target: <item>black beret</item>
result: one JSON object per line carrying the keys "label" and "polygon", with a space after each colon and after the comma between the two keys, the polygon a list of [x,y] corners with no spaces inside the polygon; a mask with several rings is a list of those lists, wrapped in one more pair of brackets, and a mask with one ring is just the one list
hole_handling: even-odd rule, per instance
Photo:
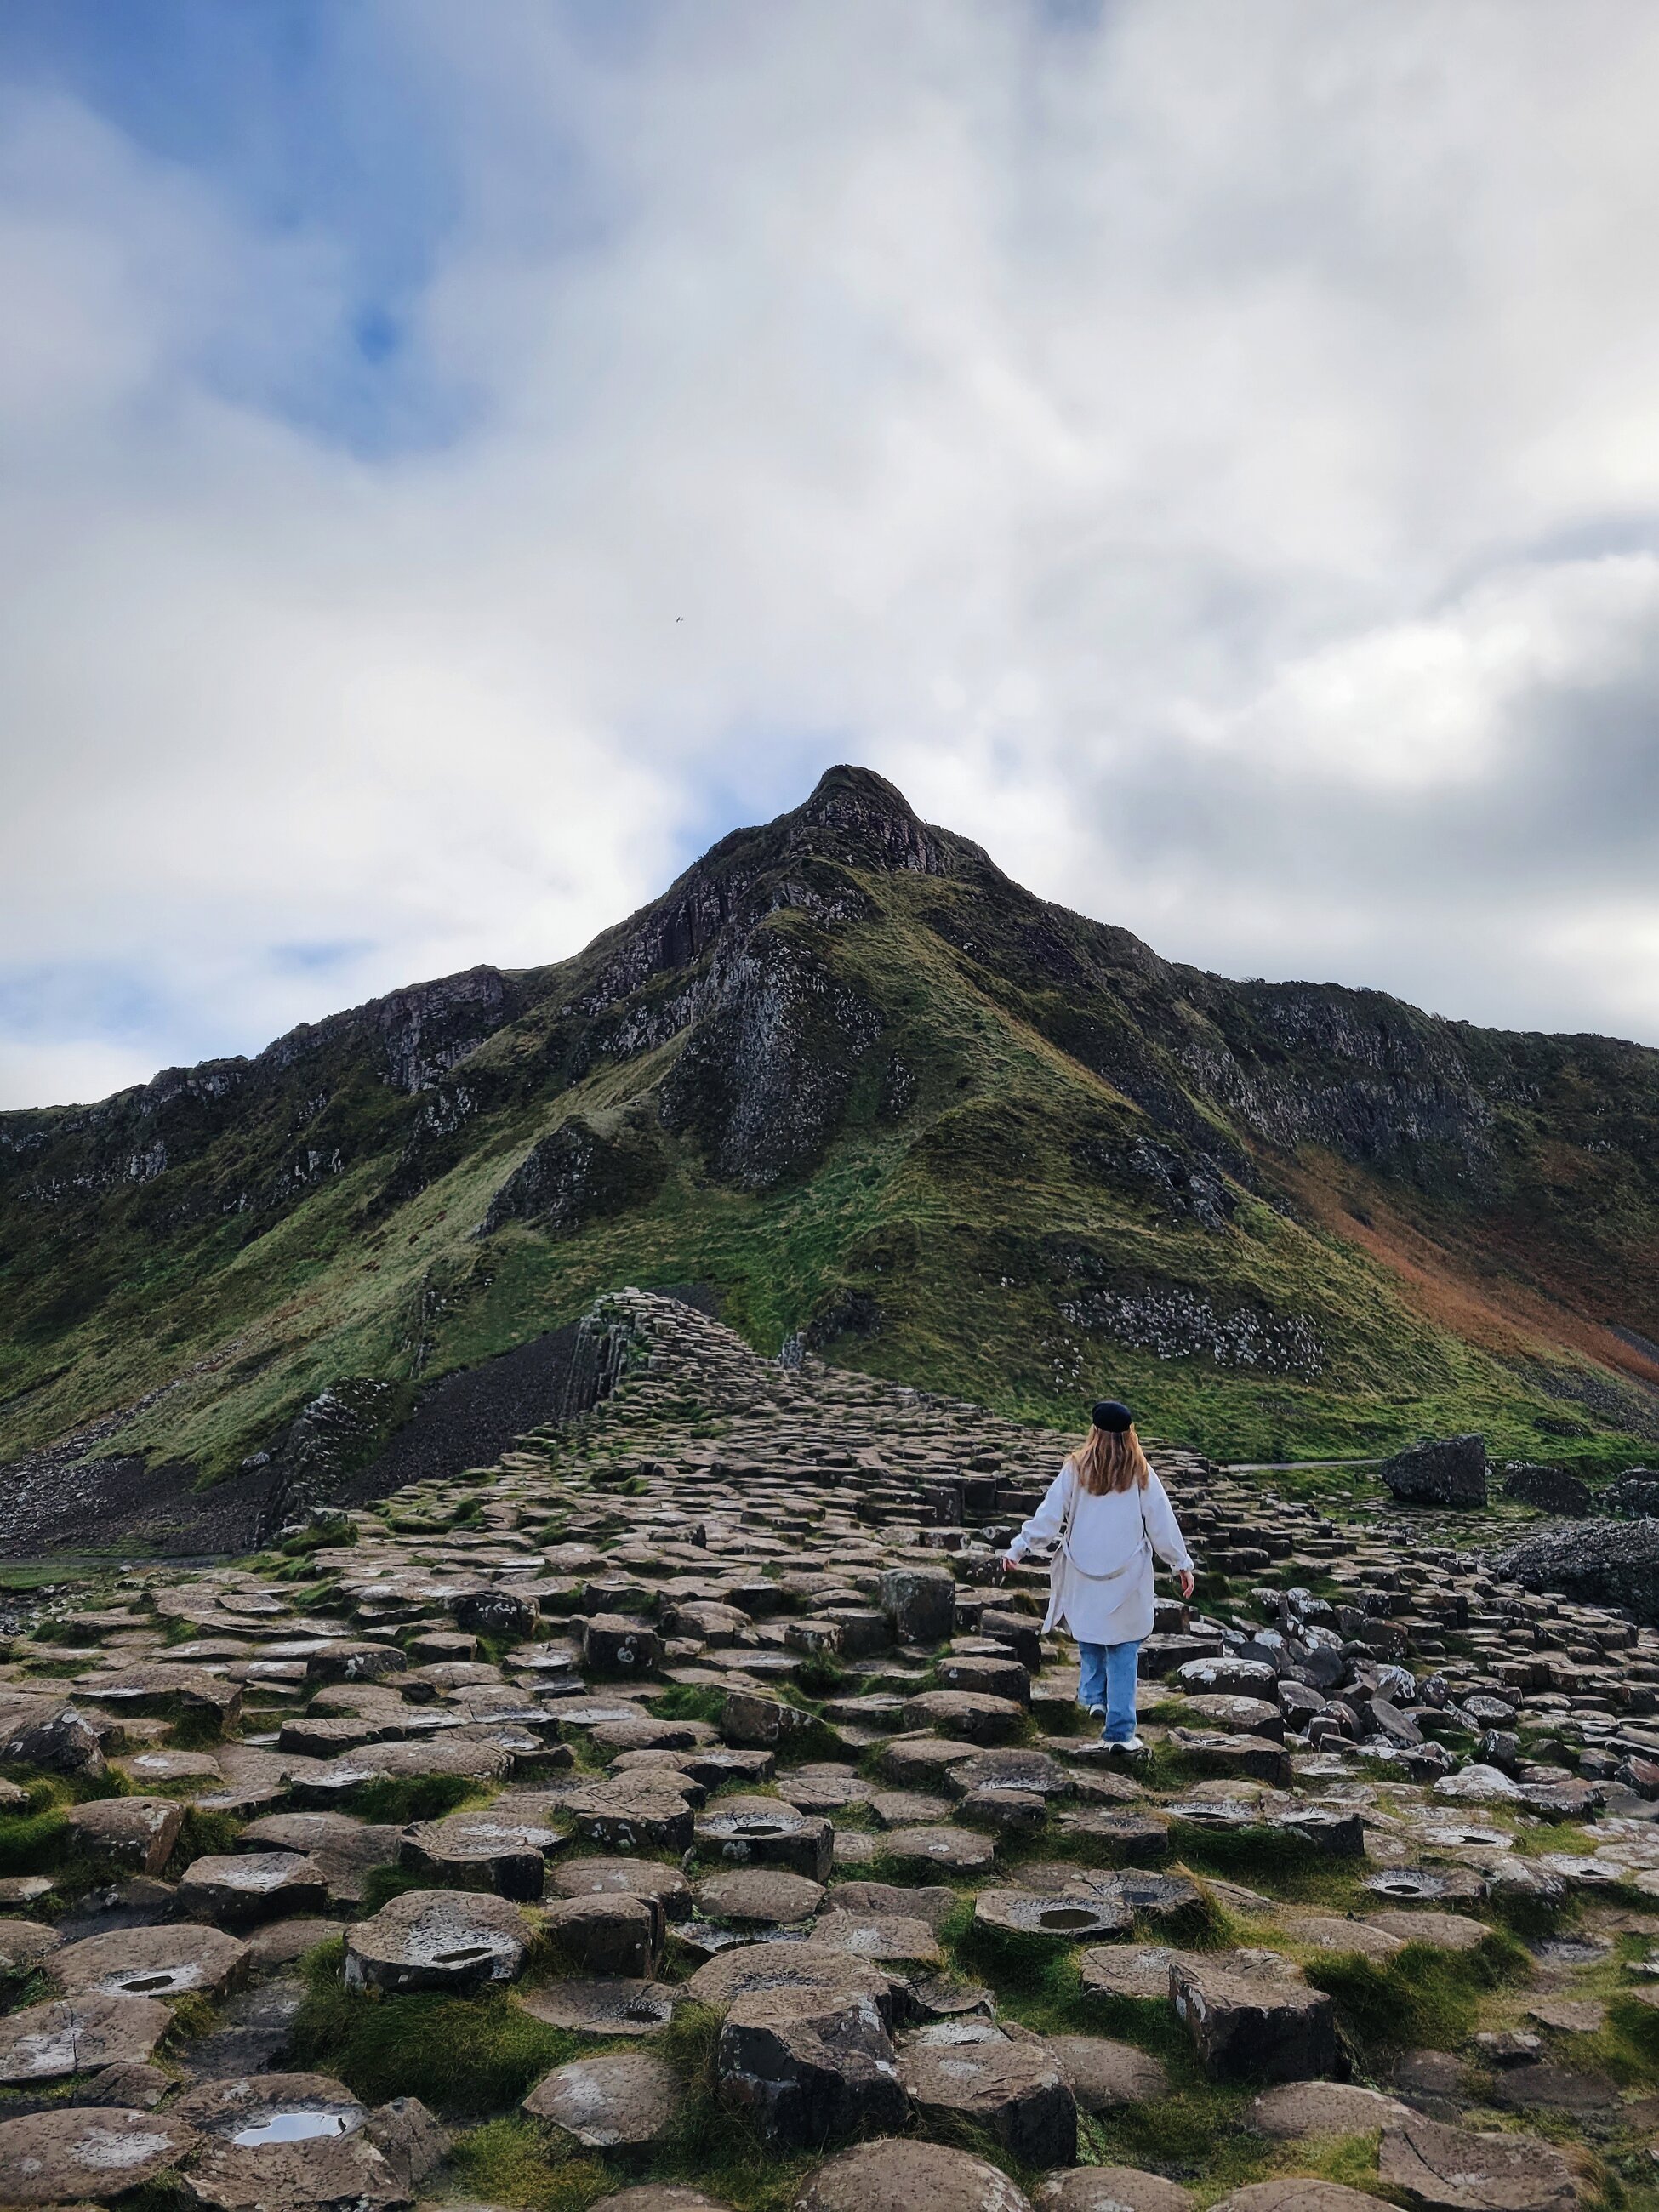
{"label": "black beret", "polygon": [[1122,1433],[1133,1427],[1133,1415],[1127,1406],[1116,1400],[1103,1400],[1096,1402],[1092,1409],[1092,1419],[1095,1426],[1109,1432]]}

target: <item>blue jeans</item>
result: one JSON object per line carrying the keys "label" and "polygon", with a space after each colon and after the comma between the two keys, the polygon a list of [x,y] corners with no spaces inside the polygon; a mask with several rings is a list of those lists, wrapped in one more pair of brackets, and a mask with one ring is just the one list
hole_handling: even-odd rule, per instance
{"label": "blue jeans", "polygon": [[1106,1713],[1102,1741],[1123,1742],[1136,1734],[1135,1698],[1140,1639],[1109,1645],[1079,1642],[1080,1674],[1078,1703],[1085,1708],[1103,1706]]}

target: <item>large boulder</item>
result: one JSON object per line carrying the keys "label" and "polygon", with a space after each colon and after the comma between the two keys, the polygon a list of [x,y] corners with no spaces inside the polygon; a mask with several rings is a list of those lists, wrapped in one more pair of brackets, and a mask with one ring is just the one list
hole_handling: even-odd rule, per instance
{"label": "large boulder", "polygon": [[1444,1439],[1426,1440],[1412,1445],[1383,1463],[1378,1473],[1381,1480],[1401,1503],[1446,1508],[1479,1508],[1487,1504],[1486,1444],[1482,1436],[1473,1433]]}
{"label": "large boulder", "polygon": [[1601,1493],[1601,1510],[1613,1517],[1635,1519],[1659,1516],[1659,1469],[1642,1468],[1632,1469]]}
{"label": "large boulder", "polygon": [[1586,1518],[1593,1510],[1593,1496],[1587,1485],[1565,1469],[1555,1466],[1513,1461],[1505,1464],[1501,1487],[1504,1498],[1549,1514],[1576,1519]]}
{"label": "large boulder", "polygon": [[1578,1526],[1545,1529],[1490,1559],[1495,1572],[1531,1590],[1559,1593],[1577,1602],[1623,1607],[1649,1625],[1659,1625],[1659,1520],[1639,1519],[1623,1522],[1596,1520]]}

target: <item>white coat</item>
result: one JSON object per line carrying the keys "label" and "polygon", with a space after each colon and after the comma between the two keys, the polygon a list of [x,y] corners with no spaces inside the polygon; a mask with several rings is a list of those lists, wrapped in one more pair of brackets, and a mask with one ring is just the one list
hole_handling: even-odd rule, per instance
{"label": "white coat", "polygon": [[[1154,1620],[1153,1552],[1175,1571],[1191,1571],[1191,1560],[1166,1492],[1156,1473],[1149,1473],[1146,1487],[1097,1494],[1079,1489],[1068,1540],[1051,1561],[1051,1595],[1043,1630],[1062,1622],[1079,1643],[1110,1644],[1143,1639],[1152,1632]],[[1060,1535],[1077,1484],[1069,1460],[1010,1547],[1010,1556],[1018,1560],[1034,1542],[1052,1542]]]}

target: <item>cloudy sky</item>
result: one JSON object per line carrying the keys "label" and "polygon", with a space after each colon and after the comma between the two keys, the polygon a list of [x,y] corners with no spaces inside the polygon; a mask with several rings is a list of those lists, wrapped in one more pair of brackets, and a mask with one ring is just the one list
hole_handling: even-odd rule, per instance
{"label": "cloudy sky", "polygon": [[1223,972],[1370,982],[1465,1019],[1659,1037],[1659,10],[1607,0],[6,0],[0,46],[0,1104],[86,1099],[430,974],[560,957],[647,896],[719,833],[794,804],[832,760],[868,763],[1035,888]]}

